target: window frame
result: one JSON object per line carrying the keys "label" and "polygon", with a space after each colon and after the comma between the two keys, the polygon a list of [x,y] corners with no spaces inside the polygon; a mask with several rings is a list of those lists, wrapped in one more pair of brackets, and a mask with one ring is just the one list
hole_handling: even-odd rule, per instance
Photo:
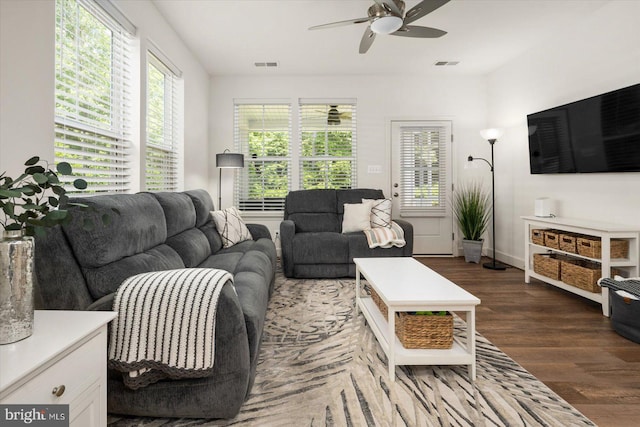
{"label": "window frame", "polygon": [[[151,42],[147,41],[148,46],[145,59],[146,70],[145,93],[145,140],[143,157],[144,161],[144,181],[143,185],[146,191],[177,191],[182,189],[183,183],[182,163],[183,143],[183,107],[182,96],[183,84],[181,71]],[[151,75],[153,71],[162,74],[163,79],[162,120],[158,123],[153,122],[153,107],[150,103],[151,85]],[[152,131],[151,126],[159,127],[156,132]],[[159,133],[158,138],[153,137]]]}
{"label": "window frame", "polygon": [[[132,86],[133,76],[130,67],[133,57],[132,46],[135,28],[122,14],[115,13],[110,2],[86,0],[56,0],[55,83],[55,116],[54,120],[55,136],[54,142],[55,162],[69,162],[77,173],[81,174],[88,184],[86,193],[117,193],[131,191],[131,175],[130,168],[133,126],[131,122],[133,93]],[[95,45],[100,43],[97,38],[102,31],[104,38],[109,34],[109,53],[102,52],[103,57],[109,57],[109,67],[105,76],[99,56],[93,56],[86,52],[100,53],[96,45],[91,50],[91,42]],[[98,30],[95,37],[83,37],[82,17],[90,20]],[[69,177],[60,177],[71,193],[75,191],[71,186]],[[81,51],[82,43],[87,44],[86,51]],[[67,31],[70,20],[72,33]]]}
{"label": "window frame", "polygon": [[[299,122],[298,131],[298,153],[299,170],[298,183],[300,189],[322,188],[329,189],[336,189],[357,188],[357,101],[353,99],[328,99],[300,98],[298,105]],[[329,143],[333,131],[344,133],[350,133],[350,155],[344,156],[331,155]],[[321,141],[324,140],[325,146],[324,154],[305,155],[307,138],[304,133],[324,133],[324,137],[320,136]],[[349,163],[348,185],[332,185],[330,170],[334,165],[338,168],[346,162]],[[313,185],[306,181],[306,173],[309,164],[319,164],[318,170],[324,175],[320,184]],[[348,178],[341,176],[338,171],[335,182]],[[336,149],[345,149],[345,147],[338,145]],[[341,116],[349,114],[348,119]]]}
{"label": "window frame", "polygon": [[[281,215],[284,210],[284,200],[287,194],[292,188],[292,122],[292,108],[290,100],[248,100],[234,99],[234,150],[244,155],[245,168],[235,170],[235,182],[233,194],[233,203],[243,214],[252,215]],[[263,197],[254,199],[250,197],[251,187],[255,181],[250,177],[251,171],[266,170],[268,165],[273,165],[273,169],[284,168],[284,174],[273,174],[274,180],[285,180],[287,188],[283,189],[281,187],[276,190],[283,191],[282,197],[269,198],[264,195],[268,190],[263,190]],[[250,152],[250,133],[255,132],[265,134],[273,131],[286,133],[286,147],[284,155],[266,155],[263,149],[259,154]],[[286,121],[285,127],[278,124],[282,119],[275,120],[265,126],[265,111],[271,108],[275,114],[284,112],[279,110],[286,110],[286,114],[281,117]],[[249,114],[259,114],[262,109],[262,124],[252,127],[246,122]]]}

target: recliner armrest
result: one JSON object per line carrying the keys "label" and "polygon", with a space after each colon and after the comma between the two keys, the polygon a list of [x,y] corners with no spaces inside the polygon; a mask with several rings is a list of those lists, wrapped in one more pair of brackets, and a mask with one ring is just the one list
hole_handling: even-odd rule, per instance
{"label": "recliner armrest", "polygon": [[293,271],[294,267],[293,258],[293,240],[295,233],[295,223],[291,220],[283,220],[280,224],[280,231],[281,253],[282,264],[283,272],[286,277],[293,277]]}
{"label": "recliner armrest", "polygon": [[403,248],[404,256],[413,256],[413,244],[414,236],[413,227],[411,223],[405,220],[399,219],[393,219],[393,221],[397,223],[403,230],[406,244]]}
{"label": "recliner armrest", "polygon": [[246,224],[246,225],[250,232],[254,241],[262,238],[272,239],[271,234],[267,226],[263,224],[250,224]]}

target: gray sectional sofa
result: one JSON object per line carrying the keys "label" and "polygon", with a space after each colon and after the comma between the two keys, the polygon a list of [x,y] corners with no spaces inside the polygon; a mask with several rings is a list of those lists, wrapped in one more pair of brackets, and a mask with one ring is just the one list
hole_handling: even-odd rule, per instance
{"label": "gray sectional sofa", "polygon": [[345,203],[361,203],[362,199],[384,199],[383,191],[376,189],[348,189],[342,190],[318,189],[293,191],[286,195],[284,217],[280,227],[282,266],[285,277],[306,278],[322,278],[355,277],[355,266],[353,259],[359,257],[413,256],[413,227],[409,222],[398,219],[393,220],[403,228],[406,242],[405,247],[379,248],[370,249],[364,232],[341,233]]}
{"label": "gray sectional sofa", "polygon": [[[92,207],[84,210],[72,208],[72,222],[49,230],[46,236],[36,238],[36,283],[35,296],[37,308],[74,310],[111,309],[114,293],[123,280],[135,274],[152,271],[196,267],[220,268],[233,273],[235,292],[228,282],[224,285],[218,304],[215,332],[215,358],[213,375],[209,377],[179,380],[165,380],[134,391],[125,387],[120,373],[110,370],[108,376],[108,411],[112,413],[159,417],[230,418],[236,415],[250,390],[254,379],[267,306],[275,281],[276,255],[275,247],[266,226],[247,224],[253,238],[225,249],[209,213],[214,209],[210,195],[204,189],[196,191],[107,195],[74,199]],[[102,225],[101,216],[105,213],[110,217],[110,225]],[[86,220],[95,225],[90,229],[84,227]]]}

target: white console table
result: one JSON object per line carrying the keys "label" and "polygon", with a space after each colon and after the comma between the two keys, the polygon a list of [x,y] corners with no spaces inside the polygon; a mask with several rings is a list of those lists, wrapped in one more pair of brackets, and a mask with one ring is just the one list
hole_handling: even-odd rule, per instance
{"label": "white console table", "polygon": [[114,312],[35,310],[33,335],[23,340],[10,344],[0,345],[0,404],[69,404],[70,426],[81,427],[106,426],[107,416],[106,374],[107,370],[107,324],[118,315]]}
{"label": "white console table", "polygon": [[[532,258],[534,253],[542,253],[550,251],[597,262],[601,265],[602,277],[611,277],[611,268],[621,268],[628,272],[630,276],[638,276],[640,265],[640,232],[637,227],[625,225],[558,217],[544,218],[546,217],[523,216],[525,231],[525,282],[529,283],[532,277],[586,298],[601,303],[604,316],[609,316],[609,288],[603,288],[601,293],[589,292],[572,286],[560,281],[535,273],[533,269],[533,262]],[[536,244],[531,241],[531,230],[535,228],[547,228],[593,236],[601,238],[602,251],[601,258],[595,259]],[[629,241],[629,256],[624,259],[611,259],[610,254],[610,241],[614,239],[624,239]]]}

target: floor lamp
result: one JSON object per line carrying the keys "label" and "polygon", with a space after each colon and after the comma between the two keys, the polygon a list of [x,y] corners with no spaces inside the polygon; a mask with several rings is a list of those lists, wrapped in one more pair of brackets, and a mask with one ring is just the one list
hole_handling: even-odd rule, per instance
{"label": "floor lamp", "polygon": [[244,155],[239,153],[233,153],[229,152],[229,149],[225,149],[223,153],[216,154],[216,165],[219,169],[218,194],[218,209],[222,211],[221,202],[221,184],[222,168],[232,168],[236,169],[244,167]]}
{"label": "floor lamp", "polygon": [[468,156],[468,161],[471,162],[475,160],[481,160],[487,163],[490,167],[492,179],[492,230],[493,252],[493,261],[482,264],[484,268],[495,270],[505,270],[506,266],[496,261],[496,252],[495,245],[496,247],[495,228],[495,184],[494,161],[494,145],[498,138],[502,137],[502,131],[498,129],[487,129],[480,131],[481,136],[491,144],[491,162],[483,158]]}

